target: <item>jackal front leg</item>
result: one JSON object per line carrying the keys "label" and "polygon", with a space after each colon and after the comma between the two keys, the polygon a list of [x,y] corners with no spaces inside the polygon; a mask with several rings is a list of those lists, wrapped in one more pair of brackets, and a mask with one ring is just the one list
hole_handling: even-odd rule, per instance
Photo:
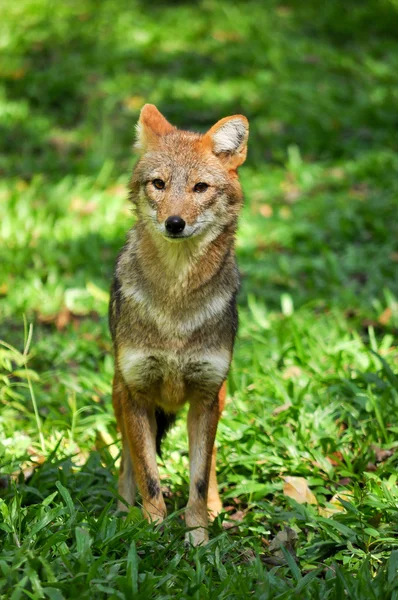
{"label": "jackal front leg", "polygon": [[[222,503],[219,495],[216,472],[216,457],[217,453],[215,445],[213,446],[208,492],[207,505],[209,513],[209,517],[212,522],[222,510]],[[226,395],[226,382],[224,382],[218,394],[218,418],[220,418],[225,405]]]}
{"label": "jackal front leg", "polygon": [[141,400],[135,402],[134,393],[130,391],[130,398],[128,403],[123,405],[123,415],[124,427],[136,480],[142,497],[144,516],[150,521],[162,521],[166,515],[166,508],[161,491],[159,475],[156,459],[156,422],[154,409],[145,406]]}
{"label": "jackal front leg", "polygon": [[123,415],[123,405],[128,402],[129,394],[128,390],[118,372],[116,371],[113,383],[112,399],[118,426],[122,436],[122,455],[119,473],[118,488],[119,496],[124,499],[118,499],[118,510],[125,511],[129,505],[134,505],[136,486],[130,452],[127,441],[124,424]]}
{"label": "jackal front leg", "polygon": [[212,402],[192,402],[188,414],[188,423],[190,466],[190,483],[189,498],[186,513],[186,523],[189,528],[196,528],[186,533],[186,540],[198,545],[208,540],[208,513],[207,504],[212,456],[219,414],[217,398]]}

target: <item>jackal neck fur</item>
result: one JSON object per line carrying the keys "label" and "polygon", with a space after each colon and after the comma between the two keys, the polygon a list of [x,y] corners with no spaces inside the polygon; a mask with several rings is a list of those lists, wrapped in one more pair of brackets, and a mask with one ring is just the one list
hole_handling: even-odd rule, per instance
{"label": "jackal neck fur", "polygon": [[120,257],[116,273],[120,282],[124,300],[131,304],[131,308],[146,321],[147,325],[154,323],[162,337],[174,339],[191,335],[207,321],[211,322],[216,316],[220,318],[238,289],[239,281],[234,255],[234,235],[235,227],[232,223],[214,239],[188,240],[182,243],[171,243],[165,240],[159,240],[149,231],[147,223],[139,221],[135,227],[130,231],[128,241]]}

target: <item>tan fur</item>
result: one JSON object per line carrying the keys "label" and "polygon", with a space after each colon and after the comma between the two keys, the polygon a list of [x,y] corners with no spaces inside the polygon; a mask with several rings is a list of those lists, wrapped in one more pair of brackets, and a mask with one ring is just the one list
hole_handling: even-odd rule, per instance
{"label": "tan fur", "polygon": [[[117,262],[110,306],[110,325],[114,343],[116,364],[113,391],[113,403],[123,442],[122,466],[119,481],[119,493],[126,502],[120,502],[120,508],[134,502],[135,482],[141,493],[144,511],[148,519],[161,521],[166,514],[156,461],[156,437],[160,419],[167,419],[189,401],[188,427],[190,452],[190,487],[186,518],[189,538],[197,545],[207,539],[208,509],[212,518],[222,510],[216,481],[214,441],[218,422],[225,400],[225,383],[231,359],[236,328],[236,295],[239,283],[234,251],[234,239],[242,197],[236,169],[245,160],[248,129],[247,119],[240,115],[222,119],[204,135],[177,130],[151,105],[146,105],[141,112],[138,135],[142,156],[135,169],[130,183],[131,199],[136,209],[137,221]],[[171,215],[177,215],[186,222],[183,232],[171,238],[164,223]],[[203,181],[208,187],[198,193],[195,186]],[[156,180],[161,180],[163,187],[155,186]]]}

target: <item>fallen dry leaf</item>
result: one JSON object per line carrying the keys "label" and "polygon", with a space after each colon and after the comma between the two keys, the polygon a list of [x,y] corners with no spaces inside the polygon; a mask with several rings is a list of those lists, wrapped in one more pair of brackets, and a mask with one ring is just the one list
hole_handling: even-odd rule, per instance
{"label": "fallen dry leaf", "polygon": [[291,15],[292,11],[291,7],[283,5],[281,5],[276,8],[276,14],[281,17],[287,17]]}
{"label": "fallen dry leaf", "polygon": [[91,319],[98,322],[99,316],[96,311],[91,311],[86,314],[78,314],[71,311],[66,307],[62,307],[58,313],[46,314],[38,313],[38,321],[44,325],[48,325],[55,324],[58,331],[61,331],[67,327],[71,322],[75,330],[79,328],[81,321],[85,319]]}
{"label": "fallen dry leaf", "polygon": [[392,309],[389,307],[387,307],[378,318],[379,323],[383,325],[387,325],[391,319],[392,315]]}
{"label": "fallen dry leaf", "polygon": [[329,170],[329,175],[333,178],[337,180],[341,180],[344,179],[345,176],[345,172],[343,168],[339,167],[336,167]]}
{"label": "fallen dry leaf", "polygon": [[317,503],[316,497],[314,495],[311,491],[305,478],[301,477],[290,476],[286,476],[284,479],[285,483],[283,488],[283,492],[285,496],[292,498],[297,502],[301,504],[303,503],[307,503],[316,505]]}
{"label": "fallen dry leaf", "polygon": [[268,549],[269,553],[273,556],[263,556],[262,560],[266,563],[273,566],[277,566],[286,564],[286,559],[282,547],[289,552],[295,561],[297,561],[297,555],[296,557],[295,547],[298,537],[296,531],[286,526],[285,529],[281,531],[273,538],[269,544]]}
{"label": "fallen dry leaf", "polygon": [[339,479],[338,484],[342,486],[346,486],[350,484],[352,480],[350,477],[344,477]]}
{"label": "fallen dry leaf", "polygon": [[230,515],[229,516],[230,519],[234,521],[240,522],[243,521],[247,511],[239,510],[234,513]]}
{"label": "fallen dry leaf", "polygon": [[390,450],[384,450],[376,446],[372,446],[373,451],[374,449],[376,459],[376,463],[378,463],[383,462],[389,458],[394,455],[394,450],[388,449]]}
{"label": "fallen dry leaf", "polygon": [[[272,415],[275,416],[276,416],[281,413],[284,412],[289,409],[292,405],[292,403],[291,402],[287,402],[277,407],[272,411]],[[266,462],[265,460],[264,462]]]}
{"label": "fallen dry leaf", "polygon": [[319,514],[322,516],[327,518],[338,512],[343,512],[345,509],[339,499],[344,500],[348,502],[352,501],[353,493],[348,491],[345,491],[340,493],[336,493],[329,502],[327,507],[323,508],[319,506]]}
{"label": "fallen dry leaf", "polygon": [[311,54],[308,54],[303,57],[304,62],[310,64],[317,64],[321,62],[321,60],[319,56]]}
{"label": "fallen dry leaf", "polygon": [[366,466],[365,471],[370,472],[375,472],[377,469],[376,465],[374,463],[370,462],[368,462]]}
{"label": "fallen dry leaf", "polygon": [[72,314],[70,310],[65,307],[56,315],[55,324],[58,331],[61,331],[66,328],[69,323],[71,322]]}
{"label": "fallen dry leaf", "polygon": [[120,184],[116,184],[111,186],[106,189],[107,192],[114,196],[121,198],[127,198],[127,189],[125,185]]}
{"label": "fallen dry leaf", "polygon": [[260,213],[263,217],[267,218],[271,217],[273,213],[273,209],[271,205],[267,204],[264,204],[259,207],[259,211]]}
{"label": "fallen dry leaf", "polygon": [[241,35],[237,32],[225,30],[215,30],[212,35],[213,39],[214,39],[221,42],[228,42],[226,41],[234,42],[238,42],[242,40]]}
{"label": "fallen dry leaf", "polygon": [[285,529],[279,532],[271,541],[269,545],[269,551],[273,554],[282,558],[284,557],[283,553],[281,549],[283,546],[290,551],[293,551],[298,538],[296,531],[289,527],[285,527]]}
{"label": "fallen dry leaf", "polygon": [[19,68],[9,73],[10,78],[14,80],[19,80],[23,78],[27,72],[25,68]]}
{"label": "fallen dry leaf", "polygon": [[293,203],[299,199],[301,195],[301,191],[298,185],[292,179],[288,177],[289,178],[281,183],[281,187],[284,199],[288,203]]}
{"label": "fallen dry leaf", "polygon": [[341,452],[339,451],[337,451],[333,453],[332,452],[331,456],[326,456],[326,458],[331,465],[334,466],[339,466],[343,460],[343,456]]}
{"label": "fallen dry leaf", "polygon": [[361,183],[355,184],[351,187],[349,191],[349,195],[354,198],[361,200],[365,199],[368,196],[369,192],[369,186],[367,183],[363,182]]}
{"label": "fallen dry leaf", "polygon": [[54,323],[58,331],[62,331],[71,321],[72,317],[71,311],[68,308],[64,307],[56,314],[39,314],[38,317],[39,322],[48,325]]}
{"label": "fallen dry leaf", "polygon": [[283,379],[289,379],[296,378],[300,376],[302,372],[300,368],[299,367],[295,365],[291,365],[286,368],[283,374]]}
{"label": "fallen dry leaf", "polygon": [[85,215],[89,215],[93,213],[97,208],[97,204],[94,200],[88,201],[84,200],[86,199],[76,196],[72,198],[70,205],[70,210],[76,212],[82,216]]}

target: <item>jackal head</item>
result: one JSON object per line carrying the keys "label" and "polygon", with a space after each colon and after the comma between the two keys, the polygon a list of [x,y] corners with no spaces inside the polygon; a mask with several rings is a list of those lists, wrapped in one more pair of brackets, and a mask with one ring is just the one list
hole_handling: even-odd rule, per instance
{"label": "jackal head", "polygon": [[230,224],[234,226],[242,201],[242,194],[236,169],[245,161],[249,127],[246,117],[239,115],[230,116],[218,121],[205,135],[179,130],[170,124],[154,105],[147,104],[143,107],[137,126],[137,147],[141,153],[141,157],[135,168],[130,184],[131,200],[135,204],[138,218],[146,222],[153,233],[170,241],[182,241],[187,239],[208,236],[214,239]]}

